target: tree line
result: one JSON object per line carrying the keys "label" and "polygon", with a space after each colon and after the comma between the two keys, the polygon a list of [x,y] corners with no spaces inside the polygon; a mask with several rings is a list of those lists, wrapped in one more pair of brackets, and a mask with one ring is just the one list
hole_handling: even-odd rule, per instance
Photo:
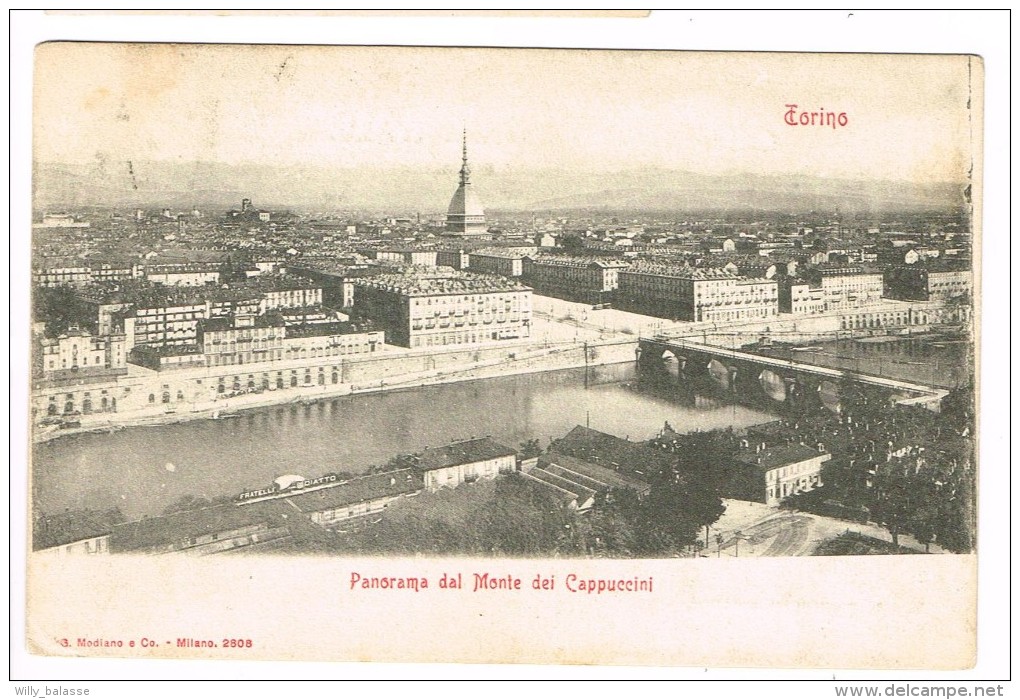
{"label": "tree line", "polygon": [[826,515],[855,514],[888,530],[896,547],[902,534],[910,534],[922,545],[936,543],[943,549],[957,553],[970,552],[974,549],[976,529],[974,459],[975,455],[973,387],[967,386],[952,391],[944,398],[938,413],[916,406],[889,406],[887,402],[858,388],[846,386],[841,397],[841,412],[838,417],[822,415],[806,420],[806,428],[814,434],[824,434],[833,458],[822,467],[822,486],[812,492],[791,497],[785,503],[785,507]]}

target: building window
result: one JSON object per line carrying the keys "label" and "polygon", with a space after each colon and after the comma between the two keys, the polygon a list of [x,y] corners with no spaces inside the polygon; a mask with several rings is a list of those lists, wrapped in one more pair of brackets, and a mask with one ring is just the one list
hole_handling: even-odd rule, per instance
{"label": "building window", "polygon": [[149,394],[148,398],[148,402],[151,404],[155,404],[155,395],[153,394]]}

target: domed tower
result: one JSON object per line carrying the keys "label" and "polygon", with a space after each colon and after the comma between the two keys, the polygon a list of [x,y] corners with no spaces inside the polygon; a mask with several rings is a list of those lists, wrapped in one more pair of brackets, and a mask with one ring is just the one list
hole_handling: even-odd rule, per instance
{"label": "domed tower", "polygon": [[484,210],[478,197],[470,181],[470,169],[468,163],[465,129],[463,140],[462,165],[459,176],[459,185],[451,200],[448,210],[446,221],[446,232],[458,236],[466,237],[487,235]]}

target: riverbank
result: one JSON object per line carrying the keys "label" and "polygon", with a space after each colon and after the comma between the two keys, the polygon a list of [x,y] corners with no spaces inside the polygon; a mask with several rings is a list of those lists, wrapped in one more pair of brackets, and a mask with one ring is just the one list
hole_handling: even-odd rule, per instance
{"label": "riverbank", "polygon": [[[505,353],[456,366],[397,374],[389,372],[390,366],[385,361],[373,360],[373,373],[378,378],[363,378],[359,381],[336,384],[306,385],[290,388],[260,390],[210,401],[198,402],[169,411],[158,408],[78,416],[76,427],[38,426],[33,432],[32,441],[39,443],[65,436],[86,433],[112,433],[128,427],[157,426],[199,420],[229,420],[244,412],[281,405],[313,403],[317,401],[355,395],[399,391],[434,385],[463,382],[496,377],[618,364],[634,361],[638,338],[617,337],[592,341],[508,347]],[[393,356],[394,361],[404,359],[404,354]]]}

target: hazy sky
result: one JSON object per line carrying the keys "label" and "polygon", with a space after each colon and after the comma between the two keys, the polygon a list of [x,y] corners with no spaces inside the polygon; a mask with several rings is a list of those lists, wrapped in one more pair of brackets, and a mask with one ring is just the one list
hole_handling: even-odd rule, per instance
{"label": "hazy sky", "polygon": [[[365,166],[458,167],[461,128],[467,126],[472,160],[475,167],[613,169],[654,166],[703,172],[806,173],[823,176],[925,181],[965,181],[972,153],[967,90],[979,88],[979,60],[956,56],[914,56],[694,53],[627,51],[367,48],[50,43],[39,47],[36,54],[34,157],[49,162],[197,160],[349,167]],[[804,111],[846,112],[847,127],[789,126],[783,120],[790,102]]]}

